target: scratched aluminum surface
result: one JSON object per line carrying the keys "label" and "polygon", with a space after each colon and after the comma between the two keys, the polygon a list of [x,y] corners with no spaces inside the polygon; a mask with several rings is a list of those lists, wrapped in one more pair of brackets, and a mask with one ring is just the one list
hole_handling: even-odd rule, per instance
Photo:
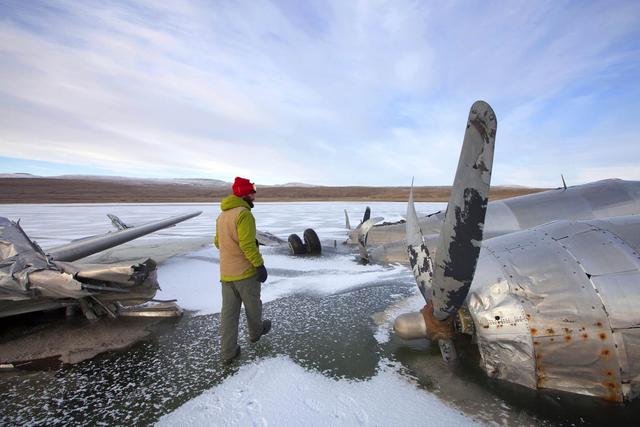
{"label": "scratched aluminum surface", "polygon": [[500,260],[484,246],[481,252],[475,277],[468,298],[468,307],[476,327],[476,337],[482,360],[482,366],[489,376],[533,388],[537,387],[534,359],[532,358],[533,346],[526,317],[518,296],[512,291],[513,283],[507,279],[508,275],[504,272]]}
{"label": "scratched aluminum surface", "polygon": [[522,229],[536,226],[554,219],[561,219],[570,220],[602,218],[613,216],[636,214],[640,213],[640,182],[634,181],[624,181],[617,179],[609,179],[579,186],[560,189],[504,200],[505,205],[512,211]]}
{"label": "scratched aluminum surface", "polygon": [[637,249],[640,242],[640,216],[628,216],[604,220],[560,221],[485,241],[468,299],[468,306],[475,323],[483,367],[488,375],[533,388],[546,388],[594,396],[614,401],[635,399],[640,391],[640,330],[640,257]]}

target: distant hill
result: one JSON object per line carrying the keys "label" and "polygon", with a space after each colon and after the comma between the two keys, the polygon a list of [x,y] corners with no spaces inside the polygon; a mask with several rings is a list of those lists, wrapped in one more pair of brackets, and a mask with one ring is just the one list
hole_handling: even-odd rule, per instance
{"label": "distant hill", "polygon": [[39,177],[28,173],[13,173],[11,174],[0,174],[0,178],[36,178]]}
{"label": "distant hill", "polygon": [[[26,174],[0,174],[0,203],[151,203],[174,202],[217,202],[231,192],[231,183],[212,179],[150,179],[138,178],[70,175],[55,177],[38,177]],[[288,183],[281,185],[265,186],[258,184],[258,201],[407,201],[409,187],[317,186],[300,183]],[[418,201],[447,202],[451,188],[445,185],[434,187],[414,187],[414,197]],[[493,200],[542,191],[546,189],[508,186],[504,187],[497,186],[491,188],[490,198]]]}

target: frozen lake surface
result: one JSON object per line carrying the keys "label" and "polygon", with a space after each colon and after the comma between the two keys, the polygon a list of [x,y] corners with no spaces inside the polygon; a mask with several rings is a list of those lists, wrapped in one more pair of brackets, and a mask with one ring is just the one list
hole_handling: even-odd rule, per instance
{"label": "frozen lake surface", "polygon": [[[154,336],[123,351],[106,353],[88,361],[49,371],[0,375],[0,424],[66,424],[259,425],[471,425],[478,422],[495,425],[593,425],[621,415],[615,407],[568,397],[535,393],[487,379],[474,362],[447,368],[435,348],[424,340],[408,343],[393,336],[391,325],[397,314],[418,309],[424,304],[409,270],[398,265],[359,265],[353,254],[328,250],[320,257],[293,258],[283,249],[261,247],[270,278],[263,286],[264,314],[275,322],[271,333],[254,346],[248,342],[243,317],[240,335],[242,355],[238,363],[225,368],[219,364],[218,335],[220,305],[218,252],[211,244],[219,204],[105,204],[101,205],[0,205],[0,215],[20,220],[25,231],[46,249],[77,238],[113,230],[105,214],[116,213],[124,222],[134,225],[189,211],[202,210],[203,214],[180,225],[134,241],[133,247],[110,250],[110,259],[127,258],[138,249],[139,257],[174,251],[159,267],[160,299],[173,299],[190,312],[181,319],[169,322]],[[312,226],[325,244],[339,244],[346,239],[343,208],[348,210],[353,225],[358,223],[367,204],[375,215],[393,221],[401,218],[406,208],[404,203],[258,203],[254,210],[258,228],[284,238]],[[418,212],[427,214],[443,208],[444,204],[417,203]],[[181,243],[193,240],[193,248]]]}

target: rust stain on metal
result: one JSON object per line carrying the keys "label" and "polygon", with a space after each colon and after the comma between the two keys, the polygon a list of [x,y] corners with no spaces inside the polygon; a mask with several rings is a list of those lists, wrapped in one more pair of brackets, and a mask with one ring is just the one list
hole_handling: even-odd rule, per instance
{"label": "rust stain on metal", "polygon": [[604,357],[609,357],[611,353],[612,352],[608,349],[606,348],[601,351],[601,355]]}
{"label": "rust stain on metal", "polygon": [[601,333],[600,332],[599,337],[601,340],[606,340],[607,336],[606,333]]}
{"label": "rust stain on metal", "polygon": [[549,334],[554,334],[555,332],[553,328],[547,328],[546,331]]}
{"label": "rust stain on metal", "polygon": [[598,321],[600,322],[598,322],[595,324],[597,327],[601,327],[603,326],[602,322]]}
{"label": "rust stain on metal", "polygon": [[534,346],[537,346],[541,343],[539,341],[535,341],[533,342]]}
{"label": "rust stain on metal", "polygon": [[565,341],[568,342],[572,340],[572,339],[571,335],[566,335],[564,338]]}
{"label": "rust stain on metal", "polygon": [[584,339],[588,339],[588,334],[586,333],[584,333],[580,336]]}
{"label": "rust stain on metal", "polygon": [[531,335],[534,336],[536,335],[538,331],[537,330],[536,328],[531,328]]}

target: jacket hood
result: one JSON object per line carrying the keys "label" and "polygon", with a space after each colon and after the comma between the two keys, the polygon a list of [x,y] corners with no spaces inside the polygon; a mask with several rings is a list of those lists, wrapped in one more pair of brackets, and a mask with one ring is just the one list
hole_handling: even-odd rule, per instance
{"label": "jacket hood", "polygon": [[238,207],[244,207],[250,210],[251,206],[242,198],[236,196],[232,194],[224,198],[221,202],[221,210],[224,211],[232,209]]}

